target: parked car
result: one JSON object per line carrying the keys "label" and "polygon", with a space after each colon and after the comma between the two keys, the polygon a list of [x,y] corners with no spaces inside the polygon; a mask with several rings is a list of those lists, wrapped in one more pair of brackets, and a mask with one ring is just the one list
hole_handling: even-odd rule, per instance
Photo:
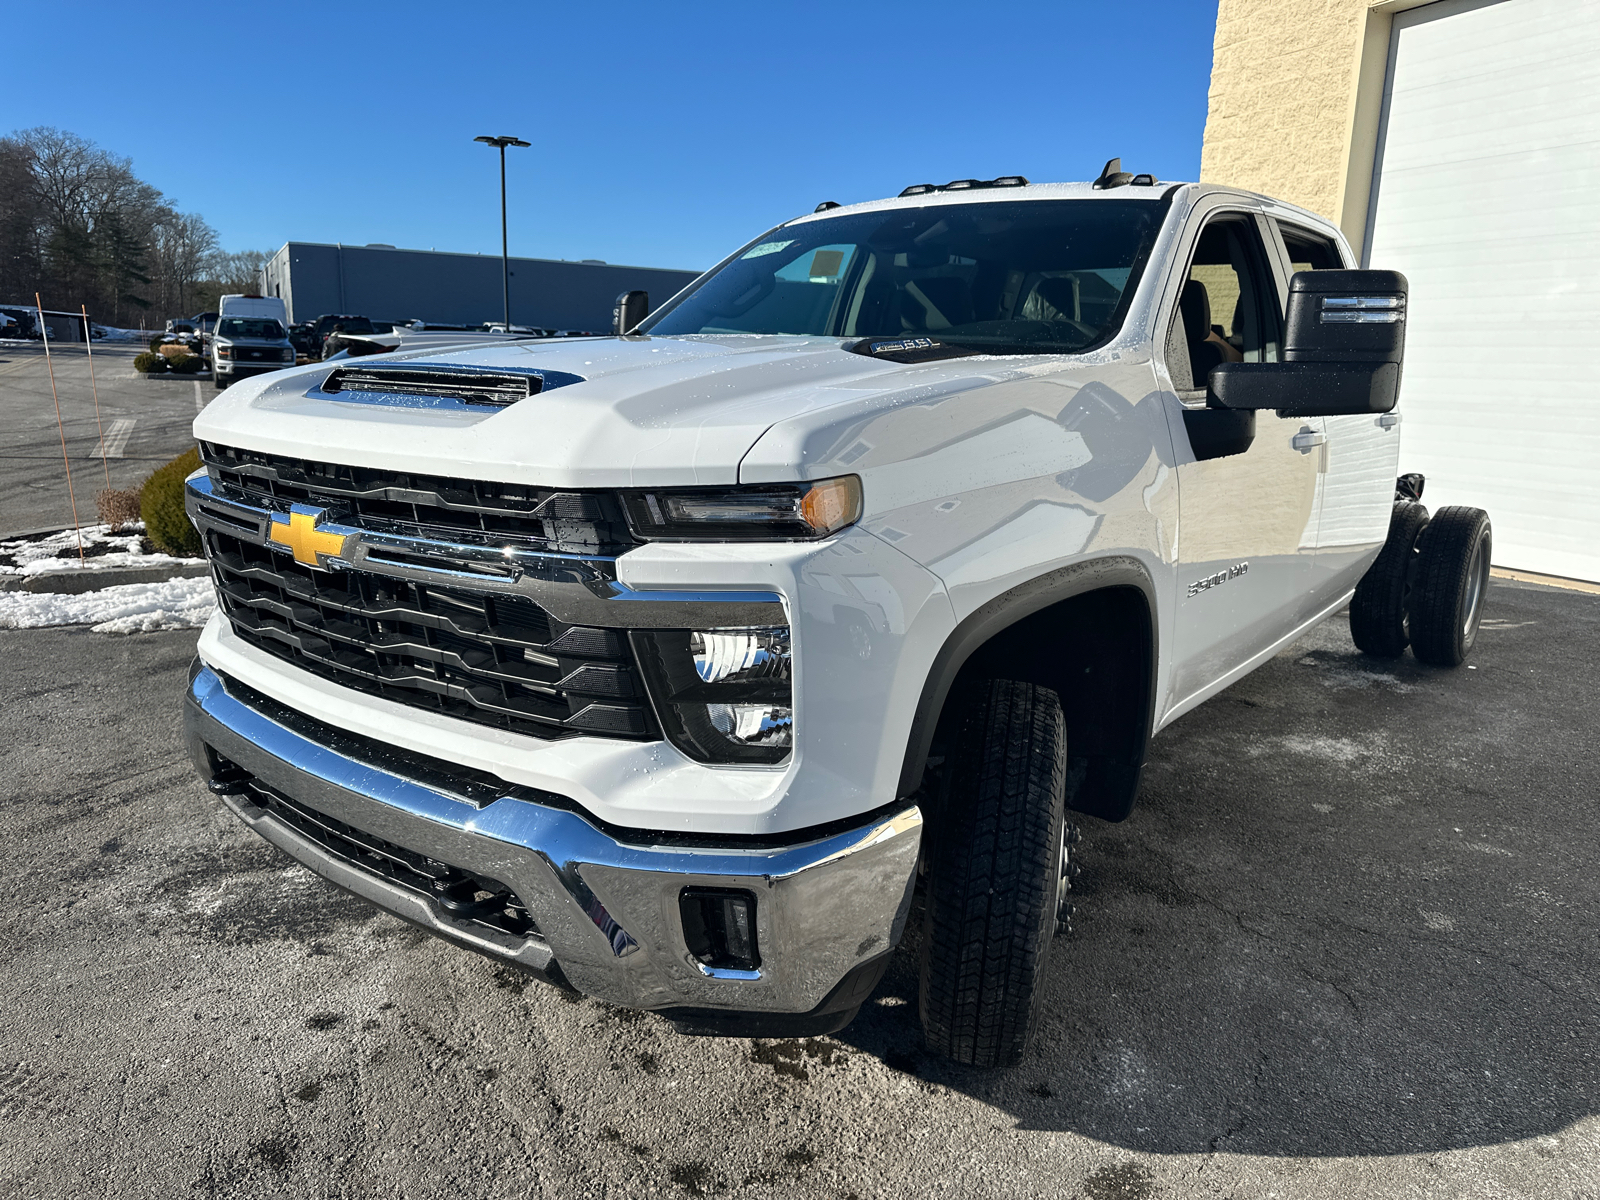
{"label": "parked car", "polygon": [[318,357],[325,353],[325,344],[335,325],[342,325],[345,332],[353,334],[370,334],[375,332],[371,322],[366,316],[358,315],[325,314],[315,319],[314,326]]}
{"label": "parked car", "polygon": [[1229,187],[1161,182],[1110,165],[1092,185],[965,180],[800,216],[755,238],[653,315],[642,292],[619,297],[613,339],[494,343],[246,385],[195,419],[205,469],[186,488],[219,588],[184,701],[187,738],[197,771],[246,825],[321,876],[440,937],[614,1005],[658,1011],[687,1033],[785,1037],[838,1031],[872,992],[913,914],[913,888],[922,879],[920,1012],[928,1047],[970,1065],[1015,1064],[1040,1018],[1042,980],[1071,914],[1076,812],[1118,822],[1133,810],[1150,737],[1346,607],[1358,648],[1453,667],[1471,653],[1488,588],[1491,526],[1479,509],[1421,507],[1421,477],[1399,477],[1398,394],[1409,289],[1398,272],[1358,269],[1339,227],[1303,209]]}
{"label": "parked car", "polygon": [[314,322],[302,322],[289,326],[289,336],[292,344],[298,354],[311,358],[319,357],[320,347],[315,331]]}
{"label": "parked car", "polygon": [[14,338],[40,340],[41,336],[38,327],[37,311],[27,306],[15,305],[0,306],[0,314],[10,318],[15,325],[15,331],[7,335]]}
{"label": "parked car", "polygon": [[275,318],[225,314],[220,318],[210,347],[214,386],[220,390],[241,379],[295,365],[296,352],[282,324]]}

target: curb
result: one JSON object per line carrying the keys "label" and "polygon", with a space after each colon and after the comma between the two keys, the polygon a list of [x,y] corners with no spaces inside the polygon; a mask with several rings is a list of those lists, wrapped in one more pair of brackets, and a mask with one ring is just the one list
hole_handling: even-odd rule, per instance
{"label": "curb", "polygon": [[1492,567],[1491,577],[1498,580],[1556,588],[1600,595],[1600,583],[1548,575],[1501,567]]}
{"label": "curb", "polygon": [[0,592],[50,593],[76,595],[118,585],[165,582],[175,577],[196,578],[209,574],[209,567],[203,563],[180,563],[163,566],[63,570],[23,576],[17,575],[0,576]]}
{"label": "curb", "polygon": [[135,371],[134,374],[146,380],[157,379],[192,380],[210,380],[214,377],[210,371],[185,373],[170,371],[150,372]]}

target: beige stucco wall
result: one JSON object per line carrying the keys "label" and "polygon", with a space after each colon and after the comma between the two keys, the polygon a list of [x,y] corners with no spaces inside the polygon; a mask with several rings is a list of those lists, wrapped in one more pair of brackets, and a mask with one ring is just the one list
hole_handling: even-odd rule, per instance
{"label": "beige stucco wall", "polygon": [[1202,180],[1239,186],[1306,207],[1338,222],[1358,252],[1364,231],[1392,16],[1427,0],[1220,0],[1201,171]]}
{"label": "beige stucco wall", "polygon": [[1220,0],[1201,171],[1202,180],[1240,186],[1286,200],[1338,220],[1342,203],[1350,108],[1368,0]]}

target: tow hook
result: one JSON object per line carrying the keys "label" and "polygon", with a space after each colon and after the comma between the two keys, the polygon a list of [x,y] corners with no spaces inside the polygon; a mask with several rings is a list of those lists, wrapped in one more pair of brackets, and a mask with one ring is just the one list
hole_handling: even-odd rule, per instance
{"label": "tow hook", "polygon": [[208,788],[213,794],[221,796],[242,794],[246,792],[253,776],[237,767],[232,767],[217,772],[207,783]]}

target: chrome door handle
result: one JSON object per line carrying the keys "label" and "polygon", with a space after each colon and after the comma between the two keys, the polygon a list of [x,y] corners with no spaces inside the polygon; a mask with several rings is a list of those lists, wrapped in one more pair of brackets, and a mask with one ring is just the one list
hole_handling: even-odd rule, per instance
{"label": "chrome door handle", "polygon": [[1326,435],[1322,432],[1306,430],[1294,435],[1291,440],[1291,447],[1303,454],[1308,454],[1315,448],[1326,443]]}
{"label": "chrome door handle", "polygon": [[1395,428],[1401,421],[1401,415],[1397,413],[1391,412],[1377,416],[1376,423],[1379,428],[1386,429]]}

